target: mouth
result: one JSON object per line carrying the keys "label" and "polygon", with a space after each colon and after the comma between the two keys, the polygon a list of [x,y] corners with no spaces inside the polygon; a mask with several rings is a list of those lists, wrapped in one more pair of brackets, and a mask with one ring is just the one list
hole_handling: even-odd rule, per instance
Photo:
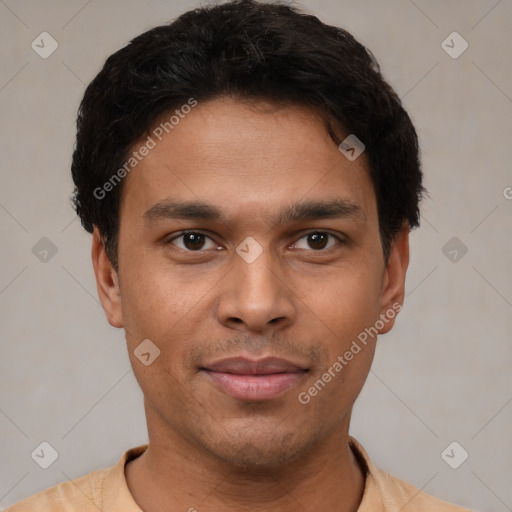
{"label": "mouth", "polygon": [[239,357],[220,360],[199,368],[217,387],[227,394],[237,399],[247,401],[263,401],[278,397],[296,386],[309,370],[293,362],[283,359],[271,357],[257,360]]}

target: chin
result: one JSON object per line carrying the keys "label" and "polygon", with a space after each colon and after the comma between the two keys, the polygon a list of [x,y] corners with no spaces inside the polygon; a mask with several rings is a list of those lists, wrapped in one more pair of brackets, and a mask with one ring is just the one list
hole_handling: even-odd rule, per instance
{"label": "chin", "polygon": [[209,451],[219,459],[240,471],[257,472],[264,470],[276,470],[304,454],[307,450],[311,443],[304,439],[297,437],[297,433],[288,433],[278,432],[274,429],[265,436],[261,431],[247,435],[239,433],[208,448]]}

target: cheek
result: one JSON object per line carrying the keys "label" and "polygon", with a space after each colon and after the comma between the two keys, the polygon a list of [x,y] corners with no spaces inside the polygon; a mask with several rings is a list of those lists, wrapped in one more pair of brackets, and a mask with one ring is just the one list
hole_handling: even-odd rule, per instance
{"label": "cheek", "polygon": [[[135,376],[141,388],[148,399],[156,403],[160,399],[158,395],[163,394],[161,398],[183,407],[180,397],[183,393],[186,382],[191,378],[190,369],[185,367],[183,360],[193,340],[208,341],[205,337],[214,332],[210,316],[206,314],[205,308],[211,307],[211,297],[208,292],[214,293],[215,279],[210,280],[205,273],[204,279],[191,280],[184,273],[180,273],[158,264],[152,264],[135,276],[124,279],[122,291],[123,315],[128,350]],[[159,355],[148,367],[136,356],[141,354],[141,343],[148,339],[158,348],[148,346]]]}
{"label": "cheek", "polygon": [[366,328],[374,324],[379,317],[380,307],[380,281],[375,272],[368,271],[363,268],[354,270],[345,268],[329,271],[329,275],[311,280],[311,285],[303,288],[300,294],[303,302],[306,306],[304,313],[317,323],[316,327],[328,333],[330,340],[329,345],[338,351],[343,350],[347,344]]}
{"label": "cheek", "polygon": [[206,282],[195,286],[174,270],[164,268],[160,265],[147,265],[146,267],[138,266],[142,271],[130,276],[122,276],[122,296],[123,318],[127,332],[137,336],[163,341],[169,336],[173,338],[173,331],[182,329],[184,324],[190,323],[186,318],[194,313],[194,309],[200,307],[201,299],[209,288]]}
{"label": "cheek", "polygon": [[184,371],[181,365],[183,345],[191,338],[195,326],[194,310],[200,297],[195,297],[191,288],[169,274],[152,271],[142,274],[130,281],[125,279],[123,293],[123,314],[128,352],[135,377],[146,399],[155,407],[159,403],[168,403],[185,412],[189,400],[184,395],[183,381],[185,377]]}
{"label": "cheek", "polygon": [[327,409],[332,410],[334,423],[338,420],[338,414],[344,414],[359,394],[367,377],[374,357],[376,337],[372,328],[379,317],[378,303],[375,299],[375,294],[370,290],[358,294],[346,289],[346,293],[337,290],[315,302],[315,313],[322,320],[318,324],[322,330],[314,332],[319,342],[326,348],[327,356],[312,374],[306,387],[302,389],[320,411]]}

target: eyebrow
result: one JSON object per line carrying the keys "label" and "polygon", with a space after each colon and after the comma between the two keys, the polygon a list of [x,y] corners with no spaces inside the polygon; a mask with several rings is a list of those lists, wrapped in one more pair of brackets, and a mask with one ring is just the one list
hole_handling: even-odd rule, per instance
{"label": "eyebrow", "polygon": [[[279,211],[275,220],[275,224],[290,224],[298,221],[343,218],[347,218],[366,223],[366,214],[359,204],[344,198],[334,198],[327,200],[303,201],[286,206]],[[143,214],[143,219],[148,226],[159,221],[173,219],[182,219],[226,222],[227,218],[223,210],[211,204],[200,201],[180,201],[168,198],[158,202]]]}

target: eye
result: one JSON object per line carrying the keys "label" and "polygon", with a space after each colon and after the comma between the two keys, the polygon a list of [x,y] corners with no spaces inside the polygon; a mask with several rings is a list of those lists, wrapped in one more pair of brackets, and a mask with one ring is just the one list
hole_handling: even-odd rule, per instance
{"label": "eye", "polygon": [[[167,244],[171,244],[175,245],[181,249],[188,251],[198,252],[202,249],[204,249],[206,240],[208,240],[212,243],[209,249],[213,249],[217,246],[213,240],[209,237],[203,233],[190,231],[191,232],[183,232],[166,241]],[[173,242],[180,239],[183,241],[182,245]]]}
{"label": "eye", "polygon": [[329,237],[337,240],[341,245],[343,242],[339,237],[327,232],[317,231],[308,233],[300,238],[299,240],[307,239],[307,244],[309,244],[309,247],[299,247],[297,242],[292,246],[301,249],[312,249],[316,251],[325,249],[329,249],[335,246],[337,244],[331,244],[330,246],[326,247],[328,245]]}

